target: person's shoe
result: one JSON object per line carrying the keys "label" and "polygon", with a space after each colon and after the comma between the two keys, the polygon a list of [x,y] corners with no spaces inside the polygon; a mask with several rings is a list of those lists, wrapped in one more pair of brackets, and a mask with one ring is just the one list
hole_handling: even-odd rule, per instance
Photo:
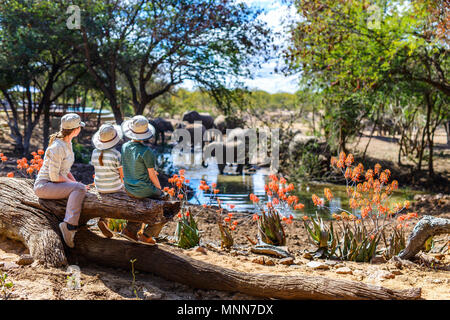
{"label": "person's shoe", "polygon": [[74,248],[74,238],[76,231],[77,230],[69,230],[67,227],[67,223],[65,222],[63,222],[59,224],[59,228],[62,234],[64,241],[68,247],[73,248]]}
{"label": "person's shoe", "polygon": [[140,234],[138,237],[139,241],[144,243],[153,245],[157,243],[156,242],[153,237],[149,236],[148,238],[146,235],[142,234]]}
{"label": "person's shoe", "polygon": [[131,241],[138,241],[138,238],[136,233],[129,232],[126,228],[122,230],[119,235],[120,235]]}
{"label": "person's shoe", "polygon": [[106,223],[103,219],[100,219],[97,224],[97,225],[101,231],[104,236],[108,238],[112,238],[113,237],[113,233],[111,231],[108,227]]}

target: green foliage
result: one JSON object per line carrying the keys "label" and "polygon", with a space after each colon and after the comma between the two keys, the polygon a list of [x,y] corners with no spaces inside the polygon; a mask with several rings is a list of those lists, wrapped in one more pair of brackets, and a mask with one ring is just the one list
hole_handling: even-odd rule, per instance
{"label": "green foliage", "polygon": [[263,212],[258,220],[258,228],[261,238],[263,242],[271,245],[280,246],[284,246],[286,243],[286,238],[283,226],[278,212],[270,208],[267,212]]}
{"label": "green foliage", "polygon": [[234,242],[233,238],[229,230],[228,231],[228,226],[223,227],[225,226],[220,222],[222,221],[218,221],[218,224],[221,237],[221,247],[224,248],[228,249],[232,247]]}
{"label": "green foliage", "polygon": [[379,233],[369,236],[367,232],[363,226],[358,225],[354,228],[350,228],[349,224],[344,224],[343,231],[340,235],[340,239],[338,247],[338,255],[341,259],[350,261],[361,262],[369,262],[375,256],[378,243],[379,243],[381,236]]}
{"label": "green foliage", "polygon": [[123,230],[127,223],[127,220],[119,219],[108,219],[108,228],[115,232],[120,232]]}
{"label": "green foliage", "polygon": [[303,220],[306,229],[312,240],[317,246],[319,248],[312,254],[316,258],[330,258],[334,256],[337,248],[337,243],[333,229],[332,222],[328,228],[324,223],[322,219],[316,213],[316,217],[311,219],[312,227],[310,227],[309,220]]}
{"label": "green foliage", "polygon": [[307,144],[293,155],[293,165],[289,165],[289,173],[293,178],[293,180],[308,180],[321,177],[323,174],[322,153],[317,142],[313,142]]}
{"label": "green foliage", "polygon": [[406,237],[405,232],[403,228],[398,229],[394,228],[389,238],[389,239],[386,240],[385,234],[383,231],[383,236],[385,247],[385,249],[383,253],[384,258],[387,260],[391,259],[394,256],[398,255],[406,246]]}
{"label": "green foliage", "polygon": [[196,221],[194,219],[191,215],[183,215],[178,222],[177,225],[175,236],[177,240],[177,246],[184,249],[188,249],[199,245],[200,239],[201,238]]}
{"label": "green foliage", "polygon": [[76,162],[87,164],[90,162],[91,154],[90,150],[82,144],[75,142],[73,144],[73,150]]}
{"label": "green foliage", "polygon": [[8,274],[6,273],[0,273],[0,292],[3,297],[4,300],[6,300],[10,297],[12,289],[14,285],[13,282],[9,281],[8,280]]}

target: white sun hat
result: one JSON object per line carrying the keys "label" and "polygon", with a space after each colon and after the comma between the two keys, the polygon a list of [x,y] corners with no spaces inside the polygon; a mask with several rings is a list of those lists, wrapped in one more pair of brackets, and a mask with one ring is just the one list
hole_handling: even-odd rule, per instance
{"label": "white sun hat", "polygon": [[94,135],[92,139],[94,145],[97,149],[102,150],[110,149],[119,143],[123,136],[122,132],[121,127],[117,125],[107,124],[103,124],[100,128]]}
{"label": "white sun hat", "polygon": [[64,129],[74,129],[80,127],[85,127],[85,123],[81,121],[81,119],[79,115],[74,113],[67,113],[69,114],[65,114],[61,119],[61,128]]}
{"label": "white sun hat", "polygon": [[155,129],[148,121],[144,116],[138,115],[129,120],[122,123],[122,129],[123,133],[126,137],[130,139],[141,140],[146,140],[151,138],[155,133]]}

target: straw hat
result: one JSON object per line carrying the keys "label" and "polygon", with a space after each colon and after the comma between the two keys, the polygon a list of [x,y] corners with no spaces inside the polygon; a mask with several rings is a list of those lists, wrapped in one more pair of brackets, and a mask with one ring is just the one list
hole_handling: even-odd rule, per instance
{"label": "straw hat", "polygon": [[103,124],[100,128],[94,135],[92,139],[94,145],[97,149],[102,150],[110,149],[119,143],[123,136],[121,128],[117,125],[107,124]]}
{"label": "straw hat", "polygon": [[79,115],[74,113],[67,113],[69,114],[65,114],[61,119],[61,128],[64,129],[74,129],[80,127],[85,127],[85,123],[81,121],[81,119]]}
{"label": "straw hat", "polygon": [[123,133],[126,137],[130,139],[141,140],[146,140],[151,138],[155,133],[155,129],[148,121],[144,116],[138,115],[129,120],[122,123],[122,129]]}

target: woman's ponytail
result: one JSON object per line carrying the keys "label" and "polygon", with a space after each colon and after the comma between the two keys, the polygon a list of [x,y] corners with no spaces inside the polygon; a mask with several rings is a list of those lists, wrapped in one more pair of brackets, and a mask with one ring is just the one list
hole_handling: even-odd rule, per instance
{"label": "woman's ponytail", "polygon": [[53,142],[54,142],[56,138],[62,139],[65,137],[70,135],[76,128],[74,129],[61,129],[56,133],[50,135],[49,142],[49,146],[51,146]]}

